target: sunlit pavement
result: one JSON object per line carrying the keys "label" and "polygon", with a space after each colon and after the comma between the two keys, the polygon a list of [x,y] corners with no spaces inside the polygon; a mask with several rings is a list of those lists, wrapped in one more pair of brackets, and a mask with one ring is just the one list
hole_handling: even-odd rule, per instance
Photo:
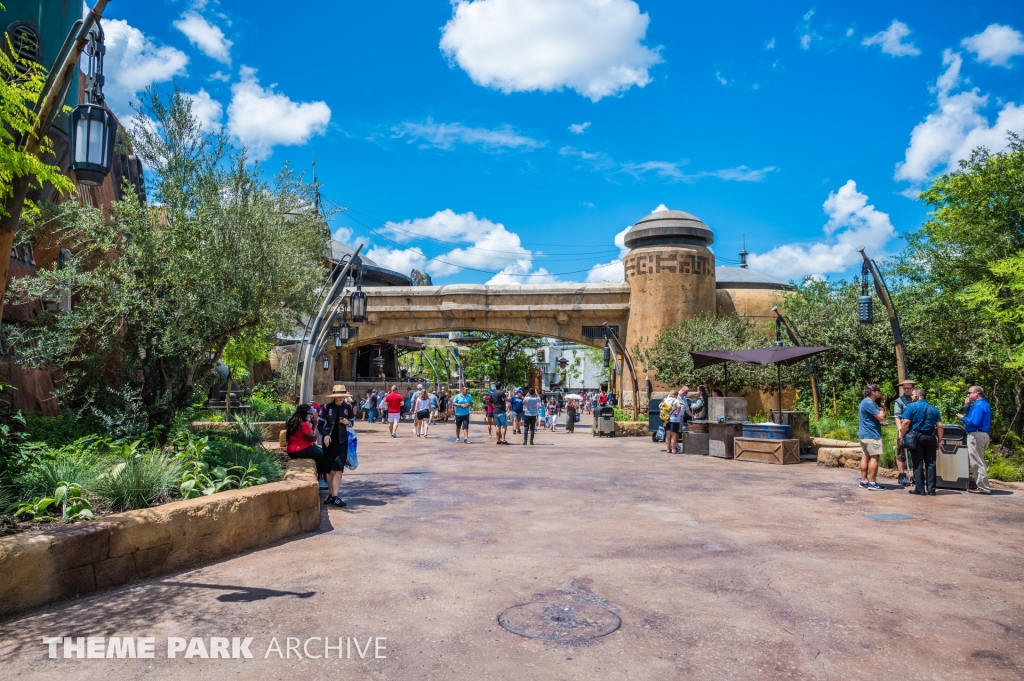
{"label": "sunlit pavement", "polygon": [[[462,678],[469,679],[1024,679],[1024,494],[1005,491],[987,497],[940,491],[939,497],[914,497],[887,481],[884,493],[860,490],[856,472],[807,464],[783,467],[668,454],[648,438],[594,438],[584,426],[574,434],[540,432],[534,445],[496,446],[480,423],[472,423],[471,445],[455,444],[452,423],[434,425],[424,441],[403,421],[399,439],[388,439],[384,425],[360,428],[360,467],[346,474],[342,492],[349,508],[325,510],[323,531],[209,566],[51,608],[0,624],[0,678],[33,679],[235,678],[270,679]],[[154,659],[49,659],[43,636],[155,638]],[[204,659],[194,646],[192,658],[167,659],[168,637],[201,638],[208,655],[212,637],[251,637],[249,659]],[[515,611],[529,634],[569,637],[570,643],[528,638],[501,628],[497,618],[511,607],[532,603],[546,604]],[[528,621],[532,613],[564,611],[570,614],[558,622]],[[911,516],[901,520],[872,520],[883,513]],[[322,657],[324,636],[330,640],[329,659]]]}

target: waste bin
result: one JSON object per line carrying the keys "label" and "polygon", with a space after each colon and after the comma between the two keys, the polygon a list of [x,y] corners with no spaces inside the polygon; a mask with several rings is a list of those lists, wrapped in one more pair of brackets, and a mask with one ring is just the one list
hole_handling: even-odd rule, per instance
{"label": "waste bin", "polygon": [[598,410],[597,419],[597,435],[615,437],[614,412],[614,408],[610,407],[603,407]]}
{"label": "waste bin", "polygon": [[943,436],[938,448],[936,459],[936,486],[949,489],[960,489],[967,490],[969,486],[969,459],[967,447],[967,435],[965,429],[960,426],[945,426],[943,430]]}

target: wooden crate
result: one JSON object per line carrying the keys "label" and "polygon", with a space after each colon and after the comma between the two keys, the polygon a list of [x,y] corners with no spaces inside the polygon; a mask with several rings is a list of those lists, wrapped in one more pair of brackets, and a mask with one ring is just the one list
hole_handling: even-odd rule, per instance
{"label": "wooden crate", "polygon": [[736,437],[733,443],[735,460],[740,460],[783,465],[788,464],[797,464],[801,463],[798,439],[773,440]]}

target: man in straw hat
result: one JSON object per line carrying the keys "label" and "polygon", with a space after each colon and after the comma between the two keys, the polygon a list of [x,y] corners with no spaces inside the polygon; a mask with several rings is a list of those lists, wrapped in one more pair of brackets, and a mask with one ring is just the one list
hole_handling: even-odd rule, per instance
{"label": "man in straw hat", "polygon": [[344,508],[347,504],[338,496],[348,455],[348,427],[355,419],[355,407],[344,385],[334,385],[330,395],[331,401],[324,406],[320,430],[323,436],[325,465],[330,469],[327,474],[328,496],[324,503]]}
{"label": "man in straw hat", "polygon": [[[915,380],[905,379],[901,384],[902,392],[893,403],[893,412],[897,433],[902,433],[903,411],[914,402],[913,391],[916,386]],[[909,479],[906,471],[907,459],[907,450],[903,444],[901,435],[899,436],[897,454],[898,482],[905,487],[909,485]]]}

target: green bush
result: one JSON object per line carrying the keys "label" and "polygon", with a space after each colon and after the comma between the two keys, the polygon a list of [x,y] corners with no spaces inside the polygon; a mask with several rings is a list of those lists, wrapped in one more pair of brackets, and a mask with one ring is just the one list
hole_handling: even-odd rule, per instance
{"label": "green bush", "polygon": [[770,418],[762,412],[757,413],[749,416],[747,420],[748,423],[766,423],[770,422]]}
{"label": "green bush", "polygon": [[104,472],[103,456],[107,447],[106,441],[86,436],[56,449],[42,444],[28,445],[24,448],[23,458],[19,463],[20,473],[15,476],[14,483],[21,498],[46,497],[62,483],[68,483],[89,491]]}
{"label": "green bush", "polygon": [[52,447],[58,447],[70,444],[89,434],[80,421],[68,412],[56,417],[48,416],[36,413],[29,412],[24,414],[27,441],[42,442]]}
{"label": "green bush", "polygon": [[295,409],[294,405],[273,399],[270,399],[261,393],[255,392],[249,397],[245,401],[250,407],[249,413],[246,418],[252,421],[285,421],[291,416]]}
{"label": "green bush", "polygon": [[218,467],[231,468],[239,467],[246,471],[254,466],[258,472],[258,476],[269,482],[281,480],[284,476],[284,468],[276,454],[260,446],[252,447],[229,441],[215,441],[210,443],[208,452],[204,455],[202,460],[214,468]]}
{"label": "green bush", "polygon": [[140,441],[123,444],[112,459],[114,466],[97,480],[95,489],[97,494],[115,510],[128,510],[149,507],[154,501],[164,497],[168,497],[178,489],[182,475],[182,466],[180,460],[166,453],[153,450],[140,450]]}

